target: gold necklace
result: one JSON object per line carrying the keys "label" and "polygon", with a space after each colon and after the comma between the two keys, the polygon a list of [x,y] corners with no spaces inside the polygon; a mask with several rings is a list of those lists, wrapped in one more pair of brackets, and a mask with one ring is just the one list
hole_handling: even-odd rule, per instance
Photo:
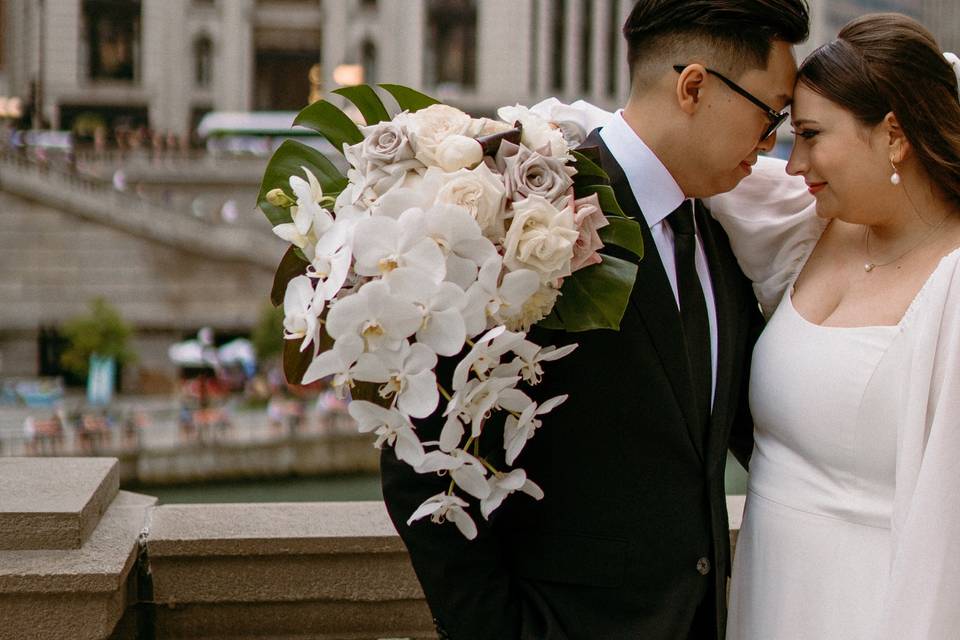
{"label": "gold necklace", "polygon": [[864,242],[865,252],[868,260],[864,265],[864,270],[868,273],[872,272],[875,268],[887,266],[898,261],[915,249],[919,247],[937,231],[943,225],[950,214],[946,214],[937,225],[933,227],[925,234],[913,245],[892,260],[882,263],[876,263],[871,258],[869,247],[869,241],[870,227],[865,225]]}

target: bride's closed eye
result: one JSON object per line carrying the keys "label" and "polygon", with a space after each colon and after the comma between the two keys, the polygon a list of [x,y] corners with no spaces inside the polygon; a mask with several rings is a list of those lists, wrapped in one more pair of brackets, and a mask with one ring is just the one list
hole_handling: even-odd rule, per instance
{"label": "bride's closed eye", "polygon": [[790,132],[795,136],[808,140],[813,138],[820,132],[815,130],[805,130],[801,131],[793,130]]}

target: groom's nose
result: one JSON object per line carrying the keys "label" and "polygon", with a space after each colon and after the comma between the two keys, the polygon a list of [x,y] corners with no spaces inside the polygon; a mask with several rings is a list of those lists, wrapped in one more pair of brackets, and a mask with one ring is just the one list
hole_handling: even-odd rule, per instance
{"label": "groom's nose", "polygon": [[757,151],[767,153],[772,151],[776,144],[777,138],[777,133],[775,130],[771,135],[766,138],[758,143],[757,147]]}

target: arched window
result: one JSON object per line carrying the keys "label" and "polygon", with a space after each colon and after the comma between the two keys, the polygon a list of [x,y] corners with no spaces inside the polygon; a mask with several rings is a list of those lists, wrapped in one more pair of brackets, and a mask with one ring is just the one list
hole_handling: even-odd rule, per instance
{"label": "arched window", "polygon": [[212,85],[213,45],[211,39],[206,35],[200,35],[194,42],[194,80],[197,87],[208,88]]}

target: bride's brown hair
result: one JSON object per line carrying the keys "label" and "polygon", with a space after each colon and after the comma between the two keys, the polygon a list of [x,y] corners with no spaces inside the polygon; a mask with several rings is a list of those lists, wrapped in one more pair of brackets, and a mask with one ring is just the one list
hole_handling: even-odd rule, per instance
{"label": "bride's brown hair", "polygon": [[802,64],[798,73],[798,81],[851,112],[865,126],[878,125],[888,113],[893,112],[928,176],[956,206],[960,206],[960,106],[957,77],[932,34],[912,18],[897,13],[881,13],[863,16],[846,24],[834,41],[815,50]]}

